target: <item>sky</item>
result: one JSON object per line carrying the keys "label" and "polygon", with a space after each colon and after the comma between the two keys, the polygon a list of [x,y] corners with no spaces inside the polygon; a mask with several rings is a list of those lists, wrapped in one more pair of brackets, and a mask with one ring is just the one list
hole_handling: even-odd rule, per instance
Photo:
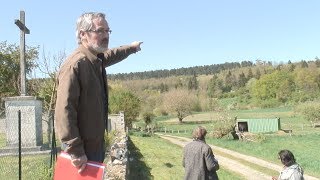
{"label": "sky", "polygon": [[31,46],[39,46],[39,60],[46,54],[56,54],[63,52],[70,54],[77,46],[75,34],[75,26],[77,18],[84,12],[104,12],[112,32],[110,36],[109,48],[129,44],[134,41],[143,41],[140,52],[132,55],[122,62],[107,68],[107,74],[138,72],[218,64],[229,62],[254,61],[258,59],[278,63],[297,62],[303,60],[312,60],[316,57],[320,57],[320,20],[319,16],[320,0],[270,0],[266,1],[260,0],[201,0],[197,1],[167,0],[156,1],[146,0],[127,1],[111,0],[57,0],[53,1],[35,0],[10,0],[1,3],[0,12],[0,41],[6,41],[11,44],[20,44],[20,35],[18,27],[14,23],[14,19],[19,19],[21,10],[25,11],[26,19],[26,25],[30,30],[30,34],[26,34],[26,45]]}

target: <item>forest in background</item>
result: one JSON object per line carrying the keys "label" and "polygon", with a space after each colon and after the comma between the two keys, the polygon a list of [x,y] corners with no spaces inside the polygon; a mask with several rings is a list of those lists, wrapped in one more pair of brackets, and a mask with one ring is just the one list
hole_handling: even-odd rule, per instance
{"label": "forest in background", "polygon": [[[274,63],[262,60],[236,62],[219,64],[207,65],[184,68],[130,73],[110,74],[108,76],[110,93],[109,104],[109,113],[117,113],[120,111],[125,111],[127,117],[126,122],[130,128],[133,121],[139,118],[144,119],[148,121],[156,116],[161,116],[170,114],[176,116],[181,121],[187,116],[194,112],[213,111],[218,110],[222,106],[218,103],[223,99],[232,99],[226,104],[227,109],[246,109],[272,107],[287,106],[294,106],[304,103],[317,100],[320,90],[320,59],[316,56],[314,59],[297,62],[288,61],[287,63],[279,62]],[[64,52],[53,56],[45,55],[39,59],[38,55],[39,47],[27,47],[26,52],[27,72],[31,78],[27,79],[28,94],[43,100],[44,111],[50,111],[54,110],[55,94],[55,74],[65,57]],[[1,107],[0,112],[4,113],[4,104],[3,97],[18,96],[20,91],[19,86],[20,81],[19,46],[5,42],[0,42],[0,89]],[[37,69],[46,74],[48,78],[40,78],[32,77],[32,71]],[[320,115],[316,115],[318,120]]]}
{"label": "forest in background", "polygon": [[[140,98],[142,102],[142,111],[151,111],[157,115],[168,113],[169,108],[165,107],[171,104],[175,101],[182,101],[179,103],[191,103],[191,111],[210,111],[215,109],[217,105],[217,101],[224,98],[232,98],[232,100],[228,105],[228,109],[240,109],[261,108],[294,105],[315,100],[319,97],[320,87],[320,59],[316,57],[315,59],[306,61],[281,63],[276,64],[269,61],[256,60],[255,63],[248,61],[229,63],[207,66],[200,66],[170,70],[163,70],[140,73],[135,73],[108,75],[110,87],[120,87],[132,92]],[[174,74],[170,76],[167,74]]]}

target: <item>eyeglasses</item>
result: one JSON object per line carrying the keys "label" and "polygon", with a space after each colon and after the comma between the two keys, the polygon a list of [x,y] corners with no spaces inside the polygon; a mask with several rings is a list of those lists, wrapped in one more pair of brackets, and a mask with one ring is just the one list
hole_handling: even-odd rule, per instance
{"label": "eyeglasses", "polygon": [[111,34],[112,30],[108,29],[98,29],[94,30],[88,30],[88,32],[94,32],[100,35],[105,34],[103,33],[107,33],[109,36]]}

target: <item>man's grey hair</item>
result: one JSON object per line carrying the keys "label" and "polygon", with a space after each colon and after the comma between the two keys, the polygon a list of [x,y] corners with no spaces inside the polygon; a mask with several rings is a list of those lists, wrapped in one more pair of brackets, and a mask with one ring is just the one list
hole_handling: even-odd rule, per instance
{"label": "man's grey hair", "polygon": [[200,126],[196,127],[193,131],[192,135],[193,139],[198,140],[205,140],[205,137],[207,133],[207,131],[204,127]]}
{"label": "man's grey hair", "polygon": [[91,29],[93,25],[93,19],[95,19],[100,18],[105,19],[105,15],[104,13],[96,12],[88,12],[90,13],[85,13],[80,16],[77,21],[76,26],[76,37],[79,45],[80,43],[81,45],[80,31],[87,31],[91,30]]}

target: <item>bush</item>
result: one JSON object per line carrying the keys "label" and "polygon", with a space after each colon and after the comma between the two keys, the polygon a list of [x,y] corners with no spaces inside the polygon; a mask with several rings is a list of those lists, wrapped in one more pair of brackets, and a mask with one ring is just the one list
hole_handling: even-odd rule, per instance
{"label": "bush", "polygon": [[216,122],[213,125],[213,136],[217,138],[221,138],[226,135],[227,135],[231,132],[234,131],[235,124],[236,122],[235,118],[231,117],[231,115],[225,111],[220,111],[222,112],[219,112],[216,118]]}
{"label": "bush", "polygon": [[311,122],[319,122],[320,120],[320,102],[307,102],[302,104],[301,104],[295,107],[294,111],[298,113],[303,115],[305,119]]}
{"label": "bush", "polygon": [[158,116],[167,116],[168,114],[168,112],[162,107],[156,107],[153,111],[154,114]]}

